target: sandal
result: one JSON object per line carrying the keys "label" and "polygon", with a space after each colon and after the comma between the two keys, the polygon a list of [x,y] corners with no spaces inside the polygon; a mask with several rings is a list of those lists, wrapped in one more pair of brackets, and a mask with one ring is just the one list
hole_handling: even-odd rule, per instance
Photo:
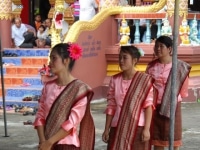
{"label": "sandal", "polygon": [[23,116],[32,115],[34,114],[34,112],[26,111],[24,113],[23,111]]}
{"label": "sandal", "polygon": [[35,110],[33,108],[29,107],[23,107],[23,108],[18,111],[18,112],[23,113],[28,111],[29,112],[33,112]]}
{"label": "sandal", "polygon": [[24,83],[19,86],[24,87],[31,86],[31,84],[29,83]]}
{"label": "sandal", "polygon": [[26,120],[28,121],[22,123],[25,125],[32,125],[33,124],[31,120]]}
{"label": "sandal", "polygon": [[21,100],[24,101],[32,101],[32,97],[25,97]]}

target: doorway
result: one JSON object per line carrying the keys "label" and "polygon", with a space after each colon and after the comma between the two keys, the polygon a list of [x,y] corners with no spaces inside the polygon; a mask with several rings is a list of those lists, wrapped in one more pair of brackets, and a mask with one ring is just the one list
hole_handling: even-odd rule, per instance
{"label": "doorway", "polygon": [[42,21],[46,20],[48,18],[48,14],[51,7],[50,2],[49,4],[49,0],[29,0],[29,12],[30,16],[29,14],[30,21],[29,19],[29,24],[33,24],[34,23],[34,19],[36,14],[40,14],[41,16]]}

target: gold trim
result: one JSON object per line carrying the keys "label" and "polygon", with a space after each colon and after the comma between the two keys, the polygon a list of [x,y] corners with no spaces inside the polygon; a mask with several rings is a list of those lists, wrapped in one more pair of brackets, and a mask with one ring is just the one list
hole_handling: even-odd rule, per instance
{"label": "gold trim", "polygon": [[[182,17],[186,15],[187,17],[188,13],[188,8],[187,1],[186,0],[184,1],[185,0],[180,0],[179,3],[179,16]],[[175,0],[170,0],[172,1],[168,1],[168,5],[169,5],[167,12],[170,18],[171,17],[172,17],[174,13]],[[184,4],[185,1],[185,6]]]}
{"label": "gold trim", "polygon": [[[111,64],[113,63],[108,63],[107,68],[107,76],[111,76],[120,72],[119,65],[120,64],[116,63]],[[200,64],[191,64],[192,68],[189,75],[191,77],[195,77],[200,76],[200,71],[199,67],[200,69]],[[145,72],[147,65],[148,64],[139,64],[137,65],[136,65],[135,69],[138,71]]]}
{"label": "gold trim", "polygon": [[12,14],[6,13],[5,14],[1,13],[0,16],[0,20],[5,20],[3,19],[7,20],[11,20],[12,18]]}
{"label": "gold trim", "polygon": [[74,0],[65,0],[66,3],[70,4],[74,3]]}
{"label": "gold trim", "polygon": [[119,6],[114,6],[107,8],[102,9],[91,21],[78,21],[73,24],[70,29],[64,41],[65,42],[76,42],[81,32],[86,31],[90,31],[94,30],[108,17],[112,15],[114,15],[124,13],[136,13],[152,12],[156,12],[162,9],[166,4],[167,0],[160,0],[159,2],[149,6],[129,6],[125,7]]}
{"label": "gold trim", "polygon": [[12,2],[16,5],[22,5],[21,0],[12,0]]}
{"label": "gold trim", "polygon": [[[186,15],[187,16],[188,15],[188,11],[183,10],[179,10],[179,16],[182,17]],[[170,18],[171,17],[172,17],[174,13],[174,11],[167,11],[167,12]]]}
{"label": "gold trim", "polygon": [[50,5],[55,5],[55,0],[49,0]]}

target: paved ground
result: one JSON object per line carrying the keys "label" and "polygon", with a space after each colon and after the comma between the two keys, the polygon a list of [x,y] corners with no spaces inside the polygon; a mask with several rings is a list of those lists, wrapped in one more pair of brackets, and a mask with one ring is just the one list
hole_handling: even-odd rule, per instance
{"label": "paved ground", "polygon": [[[34,120],[34,116],[22,116],[22,114],[7,114],[7,124],[8,128],[7,129],[9,137],[5,137],[3,117],[1,113],[0,116],[0,150],[36,150],[37,144],[37,136],[35,131],[32,126],[28,125],[23,125],[23,122],[29,120]],[[182,107],[183,119],[183,145],[180,150],[200,150],[200,103],[183,103]],[[105,103],[100,103],[102,104],[92,104],[92,111],[94,119],[96,126],[96,139],[95,150],[104,150],[106,149],[106,145],[101,141],[101,135],[103,131],[104,128],[105,116],[103,113],[105,107]]]}

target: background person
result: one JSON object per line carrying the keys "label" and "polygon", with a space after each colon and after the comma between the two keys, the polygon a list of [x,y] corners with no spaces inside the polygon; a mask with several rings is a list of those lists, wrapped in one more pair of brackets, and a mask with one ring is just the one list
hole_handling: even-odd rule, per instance
{"label": "background person", "polygon": [[[154,100],[156,109],[153,114],[151,130],[152,131],[151,136],[151,142],[154,146],[154,150],[164,150],[164,148],[169,146],[170,113],[171,93],[171,79],[172,73],[171,75],[172,61],[172,39],[167,36],[161,36],[155,41],[154,53],[157,58],[148,64],[146,72],[150,75],[155,79],[154,86],[156,92],[157,90],[157,95]],[[181,104],[182,98],[188,96],[188,77],[191,67],[186,63],[178,59],[177,70],[177,80],[176,78],[177,85],[176,89],[177,95],[175,119],[174,148],[176,150],[182,145],[182,129]]]}
{"label": "background person", "polygon": [[79,14],[79,20],[82,21],[88,21],[92,19],[95,15],[97,11],[98,7],[97,2],[96,4],[96,0],[79,0],[80,9]]}
{"label": "background person", "polygon": [[45,31],[47,35],[46,41],[46,45],[51,46],[51,30],[52,20],[49,18],[45,20],[45,24],[46,30]]}
{"label": "background person", "polygon": [[29,48],[33,48],[35,41],[35,32],[29,29],[21,22],[21,18],[16,18],[14,19],[14,23],[11,27],[12,41],[12,47]]}
{"label": "background person", "polygon": [[47,35],[45,31],[45,26],[43,25],[41,25],[38,30],[37,33],[37,35],[36,44],[38,48],[44,48],[46,44]]}
{"label": "background person", "polygon": [[40,26],[41,24],[42,26],[42,22],[41,15],[40,14],[36,14],[34,20],[33,26],[37,32]]}

